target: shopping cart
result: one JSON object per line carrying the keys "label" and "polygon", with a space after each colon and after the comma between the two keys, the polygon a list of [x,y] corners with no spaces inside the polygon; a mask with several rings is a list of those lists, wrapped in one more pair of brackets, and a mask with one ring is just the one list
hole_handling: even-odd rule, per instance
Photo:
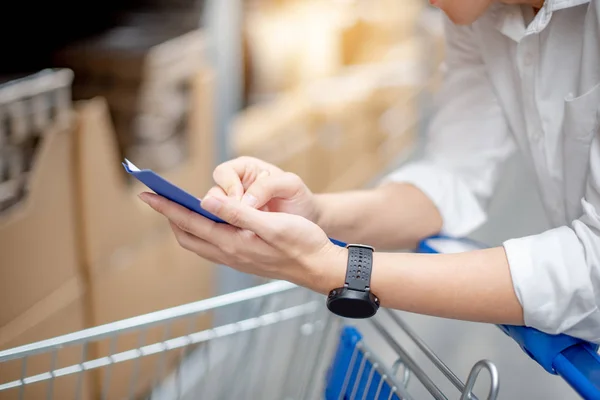
{"label": "shopping cart", "polygon": [[[486,399],[496,399],[499,391],[499,377],[495,365],[489,360],[477,361],[463,382],[406,323],[399,312],[383,309],[373,318],[358,321],[341,319],[326,310],[323,296],[284,281],[269,281],[247,289],[77,332],[0,352],[0,372],[3,363],[16,362],[21,364],[21,377],[6,382],[0,375],[0,399],[11,393],[16,398],[27,398],[27,387],[34,385],[45,385],[44,398],[91,398],[84,388],[85,374],[103,371],[101,383],[92,397],[105,399],[120,398],[169,399],[370,399],[413,399],[409,390],[419,383],[436,399],[476,399],[473,390],[482,370],[490,376]],[[600,362],[596,346],[563,336],[549,336],[534,330],[515,327],[501,327],[504,331],[516,340],[528,354],[550,373],[561,375],[585,399],[600,399]],[[444,392],[408,349],[409,340],[456,389],[454,396]],[[420,252],[444,252],[463,251],[476,243],[467,241],[458,241],[438,237],[422,242]],[[111,385],[119,366],[130,364],[126,394],[111,396]],[[47,371],[33,374],[28,373],[28,360],[47,355],[52,362]],[[111,352],[104,356],[90,359],[85,353],[93,344],[109,340]],[[62,366],[57,364],[60,354],[74,349],[80,352],[80,362]],[[151,356],[157,361],[150,380],[139,375],[139,364]],[[213,328],[194,330],[196,322],[208,314],[217,322]],[[149,329],[159,329],[165,333],[161,340],[145,343],[144,338]],[[123,349],[115,345],[125,335],[137,335],[136,345]],[[186,334],[170,337],[170,326],[185,323],[189,328]],[[153,384],[139,388],[142,380]],[[176,355],[176,363],[168,362]],[[69,386],[65,390],[65,378]]]}

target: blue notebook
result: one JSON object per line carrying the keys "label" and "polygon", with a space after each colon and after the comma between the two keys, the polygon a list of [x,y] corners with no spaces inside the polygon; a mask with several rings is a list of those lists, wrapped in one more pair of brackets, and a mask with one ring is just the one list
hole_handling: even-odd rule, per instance
{"label": "blue notebook", "polygon": [[[126,171],[140,181],[157,194],[166,198],[182,206],[218,223],[226,223],[226,222],[205,210],[201,206],[201,200],[166,180],[151,170],[147,169],[140,169],[128,160],[124,159],[123,165]],[[346,243],[330,238],[333,243],[339,246],[345,247]]]}

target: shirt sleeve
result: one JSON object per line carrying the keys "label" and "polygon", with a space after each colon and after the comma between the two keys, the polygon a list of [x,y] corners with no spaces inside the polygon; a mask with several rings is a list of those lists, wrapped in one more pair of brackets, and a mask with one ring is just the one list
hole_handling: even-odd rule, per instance
{"label": "shirt sleeve", "polygon": [[428,128],[424,154],[418,161],[407,163],[384,178],[382,183],[393,182],[411,183],[425,193],[437,207],[443,219],[442,233],[454,236],[465,236],[487,221],[486,206],[495,186],[501,165],[516,149],[503,113],[486,72],[477,41],[471,27],[454,25],[446,17],[445,22],[446,55],[444,81],[436,99],[436,112]]}
{"label": "shirt sleeve", "polygon": [[581,199],[582,215],[569,224],[535,235],[507,240],[504,245],[510,266],[515,291],[524,311],[524,321],[526,325],[551,334],[565,334],[600,344],[600,311],[598,307],[600,299],[600,127],[597,123],[595,135],[591,143],[589,169],[584,198]]}
{"label": "shirt sleeve", "polygon": [[[581,206],[581,215],[576,215],[571,223],[536,235],[508,240],[504,245],[511,269],[512,279],[516,294],[523,307],[525,324],[551,334],[565,334],[600,344],[600,236],[600,94],[598,69],[595,63],[583,60],[582,77],[589,78],[579,90],[597,85],[585,95],[589,96],[589,108],[584,115],[576,115],[577,120],[584,126],[591,122],[590,139],[589,152],[571,155],[575,157],[588,155],[589,160],[583,196],[580,200]],[[584,53],[595,59],[597,55],[597,37],[590,41],[584,40],[586,47]],[[594,15],[595,27],[600,35],[600,7],[594,1],[589,16]],[[575,131],[564,133],[574,135]],[[578,160],[571,160],[571,166]]]}

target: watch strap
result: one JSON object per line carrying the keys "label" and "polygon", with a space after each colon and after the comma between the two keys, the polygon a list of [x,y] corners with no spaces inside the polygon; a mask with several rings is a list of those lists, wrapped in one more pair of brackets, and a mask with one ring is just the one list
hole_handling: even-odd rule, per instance
{"label": "watch strap", "polygon": [[370,286],[371,275],[373,260],[373,249],[369,247],[358,245],[348,245],[348,257],[346,279],[346,285],[349,289],[362,291],[366,291]]}

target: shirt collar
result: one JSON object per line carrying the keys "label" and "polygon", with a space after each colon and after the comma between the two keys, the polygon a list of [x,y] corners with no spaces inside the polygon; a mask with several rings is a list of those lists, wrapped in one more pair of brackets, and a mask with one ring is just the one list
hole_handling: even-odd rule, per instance
{"label": "shirt collar", "polygon": [[496,9],[492,11],[495,16],[496,22],[496,27],[501,33],[517,42],[521,40],[527,35],[539,33],[548,25],[551,19],[553,12],[563,9],[582,5],[590,2],[590,0],[546,0],[543,7],[540,10],[529,26],[525,26],[525,20],[520,5],[498,4]]}
{"label": "shirt collar", "polygon": [[590,2],[590,0],[546,0],[546,3],[548,3],[549,10],[552,12],[562,9],[578,6],[584,4],[586,4]]}

